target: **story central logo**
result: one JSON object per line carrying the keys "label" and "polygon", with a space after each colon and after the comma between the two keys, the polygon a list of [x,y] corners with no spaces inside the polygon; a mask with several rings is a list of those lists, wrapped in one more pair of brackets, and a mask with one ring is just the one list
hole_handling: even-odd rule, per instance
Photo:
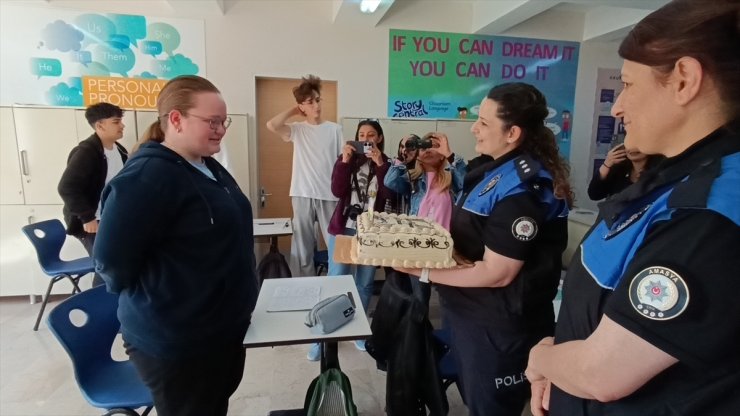
{"label": "story central logo", "polygon": [[394,112],[393,117],[407,117],[411,118],[416,117],[421,117],[429,114],[425,108],[423,101],[420,99],[415,101],[404,101],[398,100],[394,102]]}

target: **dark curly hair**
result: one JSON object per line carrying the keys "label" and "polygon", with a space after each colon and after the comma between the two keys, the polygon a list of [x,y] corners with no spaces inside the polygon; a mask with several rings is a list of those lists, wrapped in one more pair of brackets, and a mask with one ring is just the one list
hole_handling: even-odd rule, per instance
{"label": "dark curly hair", "polygon": [[574,197],[569,181],[569,165],[559,153],[555,137],[551,130],[545,126],[544,121],[548,114],[548,110],[545,97],[539,90],[530,84],[522,83],[506,83],[495,86],[489,91],[487,98],[496,102],[498,107],[497,117],[501,119],[506,130],[515,125],[522,130],[519,148],[536,158],[553,177],[554,194],[558,198],[566,200],[569,206],[572,206]]}

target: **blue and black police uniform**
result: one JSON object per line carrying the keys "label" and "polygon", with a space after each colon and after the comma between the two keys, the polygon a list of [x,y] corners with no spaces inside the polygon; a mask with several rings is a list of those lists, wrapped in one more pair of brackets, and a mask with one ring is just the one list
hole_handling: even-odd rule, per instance
{"label": "blue and black police uniform", "polygon": [[553,386],[550,403],[550,414],[554,416],[607,415],[736,415],[740,407],[740,264],[740,122],[735,121],[709,135],[679,155],[666,160],[654,170],[646,172],[636,184],[600,205],[601,218],[588,233],[575,255],[564,284],[564,297],[556,329],[555,344],[586,339],[595,329],[604,314],[621,326],[679,361],[658,375],[627,397],[606,403],[574,397]]}
{"label": "blue and black police uniform", "polygon": [[505,415],[520,415],[528,397],[530,388],[524,375],[529,349],[545,336],[553,335],[554,315],[552,301],[557,291],[561,267],[561,254],[567,244],[567,202],[554,197],[552,178],[537,160],[517,149],[498,159],[486,162],[472,170],[466,176],[462,194],[454,208],[451,224],[451,232],[457,253],[472,261],[481,261],[486,248],[504,256],[524,261],[518,276],[507,286],[499,288],[466,288],[438,285],[444,315],[452,336],[453,353],[458,365],[459,385],[466,404],[472,416]]}

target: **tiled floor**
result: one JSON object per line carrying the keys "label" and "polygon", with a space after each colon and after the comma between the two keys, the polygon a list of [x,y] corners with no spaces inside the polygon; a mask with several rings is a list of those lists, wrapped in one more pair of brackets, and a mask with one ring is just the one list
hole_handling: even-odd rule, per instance
{"label": "tiled floor", "polygon": [[[20,298],[5,298],[0,301],[0,416],[97,415],[104,413],[88,405],[82,397],[75,384],[70,363],[60,344],[55,340],[43,321],[36,333],[32,328],[40,304],[28,304],[28,297]],[[300,345],[283,347],[251,349],[247,350],[245,374],[240,386],[231,399],[229,415],[266,416],[270,410],[302,407],[306,390],[310,382],[319,373],[319,363],[306,361],[307,346]],[[355,401],[362,416],[379,416],[383,414],[386,374],[377,370],[373,359],[366,353],[356,350],[352,342],[344,342],[339,345],[340,365],[351,381]],[[448,391],[451,416],[461,416],[467,413],[454,384]],[[438,307],[433,296],[432,320],[438,319]],[[113,356],[125,358],[121,348],[114,348]]]}

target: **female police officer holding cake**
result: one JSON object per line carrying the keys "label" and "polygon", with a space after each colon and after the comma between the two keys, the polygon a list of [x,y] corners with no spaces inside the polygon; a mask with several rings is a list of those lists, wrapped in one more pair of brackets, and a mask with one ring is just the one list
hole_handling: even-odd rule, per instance
{"label": "female police officer holding cake", "polygon": [[568,169],[558,152],[554,135],[543,123],[548,111],[545,98],[540,91],[528,84],[516,83],[495,86],[482,101],[478,119],[471,128],[476,140],[476,151],[493,158],[480,163],[466,175],[462,194],[454,208],[450,229],[457,253],[474,263],[470,267],[455,269],[401,269],[406,272],[437,284],[445,317],[452,336],[452,350],[458,365],[459,383],[471,416],[520,415],[528,397],[529,386],[524,377],[528,350],[545,334],[551,334],[554,328],[554,315],[551,301],[556,294],[561,267],[561,254],[567,243],[567,212],[572,197],[567,179]]}

